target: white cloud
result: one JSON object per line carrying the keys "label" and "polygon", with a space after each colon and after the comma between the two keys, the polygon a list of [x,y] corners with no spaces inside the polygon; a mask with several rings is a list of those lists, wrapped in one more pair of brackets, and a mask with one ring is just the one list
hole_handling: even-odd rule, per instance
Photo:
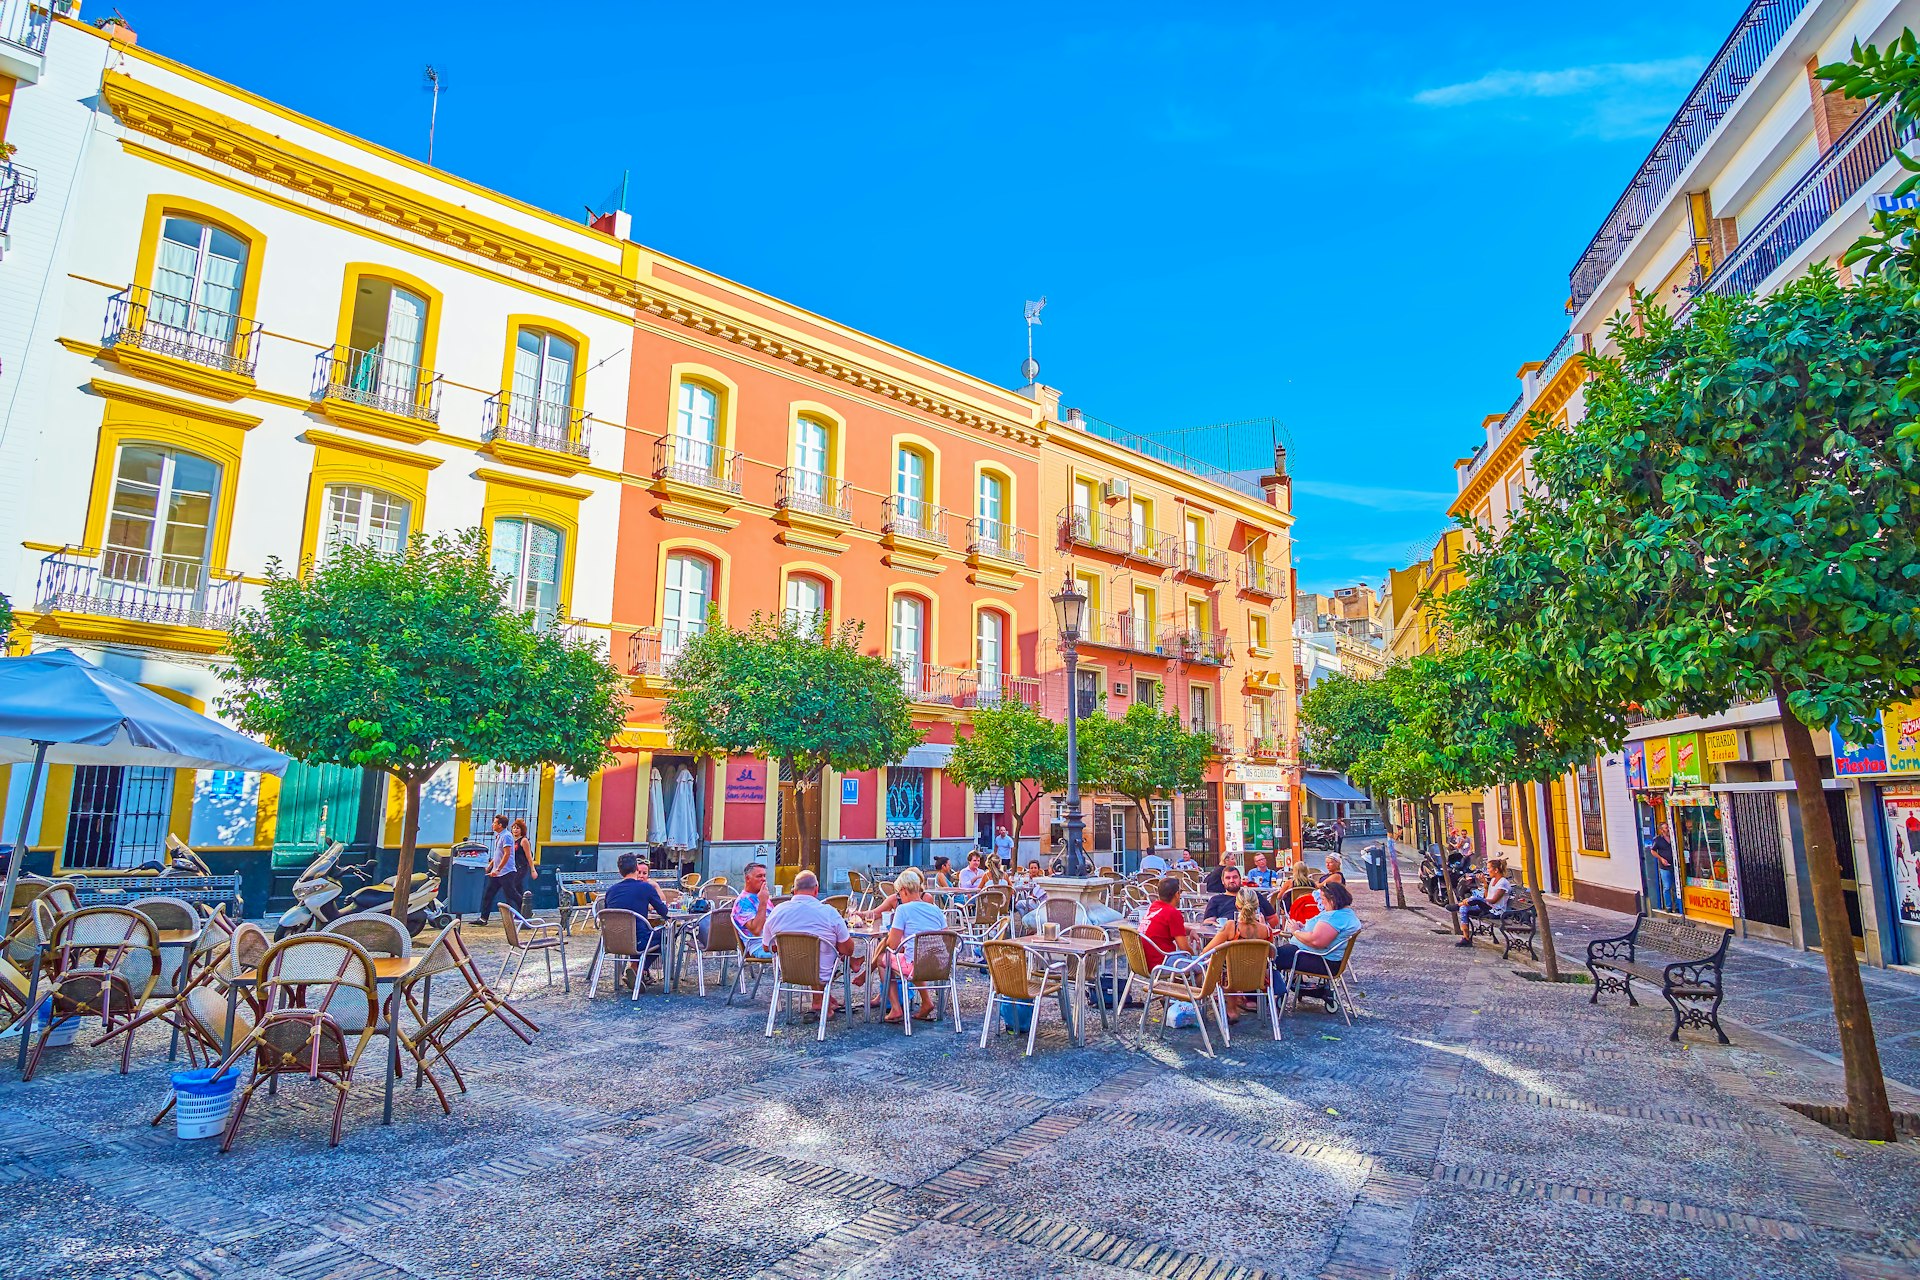
{"label": "white cloud", "polygon": [[1455,107],[1496,100],[1554,98],[1598,94],[1624,89],[1686,86],[1698,76],[1703,60],[1693,56],[1633,62],[1605,63],[1538,71],[1495,70],[1469,81],[1427,89],[1413,95],[1412,102],[1429,107]]}
{"label": "white cloud", "polygon": [[1293,486],[1297,493],[1389,512],[1412,512],[1445,511],[1456,495],[1450,492],[1356,485],[1325,481],[1298,479]]}

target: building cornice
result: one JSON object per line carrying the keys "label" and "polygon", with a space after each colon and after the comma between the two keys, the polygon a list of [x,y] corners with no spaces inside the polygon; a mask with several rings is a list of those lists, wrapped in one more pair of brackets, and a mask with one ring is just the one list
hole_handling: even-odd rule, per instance
{"label": "building cornice", "polygon": [[1284,532],[1295,522],[1291,513],[1269,505],[1257,498],[1214,483],[1192,473],[1140,453],[1088,431],[1048,419],[1044,424],[1046,442],[1068,453],[1075,453],[1121,471],[1147,477],[1178,493],[1197,494],[1248,523],[1268,526]]}
{"label": "building cornice", "polygon": [[[576,292],[619,311],[651,314],[965,426],[1037,448],[1046,436],[1034,421],[1020,421],[885,368],[874,366],[764,323],[731,313],[712,302],[637,278],[643,261],[639,247],[606,239],[609,247],[621,250],[616,264],[307,149],[118,71],[105,72],[101,94],[123,127],[323,205],[345,210],[405,233]],[[605,237],[582,227],[581,239]]]}
{"label": "building cornice", "polygon": [[1449,509],[1449,515],[1456,518],[1469,514],[1491,494],[1496,483],[1511,469],[1534,434],[1533,423],[1535,414],[1543,414],[1550,420],[1563,409],[1575,390],[1588,377],[1585,361],[1577,358],[1565,361],[1552,379],[1536,396],[1518,422],[1494,448],[1492,453],[1478,469],[1472,480],[1458,494]]}

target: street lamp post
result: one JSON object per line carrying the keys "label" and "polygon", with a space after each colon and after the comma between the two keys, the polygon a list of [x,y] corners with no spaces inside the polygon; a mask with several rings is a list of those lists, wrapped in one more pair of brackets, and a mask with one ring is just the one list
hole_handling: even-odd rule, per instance
{"label": "street lamp post", "polygon": [[1066,850],[1064,872],[1068,877],[1087,877],[1092,869],[1084,847],[1084,826],[1081,809],[1077,747],[1078,694],[1077,685],[1077,648],[1085,622],[1087,595],[1079,590],[1069,570],[1060,591],[1051,597],[1055,608],[1062,652],[1065,661],[1068,701],[1067,732],[1067,815],[1065,825]]}

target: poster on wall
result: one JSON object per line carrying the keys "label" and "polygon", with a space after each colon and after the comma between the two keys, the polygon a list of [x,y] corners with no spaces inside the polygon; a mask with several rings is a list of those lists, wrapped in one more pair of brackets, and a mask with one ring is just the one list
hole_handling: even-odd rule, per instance
{"label": "poster on wall", "polygon": [[1645,741],[1647,782],[1648,787],[1663,789],[1669,787],[1672,781],[1672,771],[1671,744],[1668,738],[1656,738]]}
{"label": "poster on wall", "polygon": [[1702,736],[1706,761],[1711,764],[1737,762],[1740,758],[1740,746],[1739,731],[1731,729],[1705,732]]}
{"label": "poster on wall", "polygon": [[1699,734],[1674,735],[1670,740],[1672,778],[1675,786],[1702,784],[1705,780],[1703,771],[1704,765]]}
{"label": "poster on wall", "polygon": [[1846,741],[1837,728],[1830,731],[1836,777],[1884,774],[1888,771],[1888,756],[1884,732],[1877,728],[1870,741],[1859,743]]}
{"label": "poster on wall", "polygon": [[1647,764],[1645,746],[1643,742],[1631,742],[1625,745],[1625,764],[1627,785],[1630,790],[1644,790],[1648,788]]}
{"label": "poster on wall", "polygon": [[1883,733],[1888,769],[1891,773],[1920,773],[1920,702],[1896,702],[1887,707],[1882,716]]}
{"label": "poster on wall", "polygon": [[1920,924],[1920,793],[1896,794],[1887,793],[1882,796],[1891,878],[1890,888],[1899,919],[1904,923]]}

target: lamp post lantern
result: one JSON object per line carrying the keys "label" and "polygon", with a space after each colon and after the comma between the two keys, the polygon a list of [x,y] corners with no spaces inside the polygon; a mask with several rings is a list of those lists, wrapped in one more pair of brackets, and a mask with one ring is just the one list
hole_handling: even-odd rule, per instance
{"label": "lamp post lantern", "polygon": [[1088,596],[1079,590],[1069,570],[1059,592],[1050,597],[1055,608],[1062,653],[1065,661],[1068,699],[1067,734],[1067,814],[1065,824],[1066,847],[1064,873],[1070,877],[1085,877],[1091,874],[1092,868],[1084,847],[1084,824],[1081,811],[1077,746],[1077,722],[1079,715],[1077,680],[1077,647],[1085,625]]}

